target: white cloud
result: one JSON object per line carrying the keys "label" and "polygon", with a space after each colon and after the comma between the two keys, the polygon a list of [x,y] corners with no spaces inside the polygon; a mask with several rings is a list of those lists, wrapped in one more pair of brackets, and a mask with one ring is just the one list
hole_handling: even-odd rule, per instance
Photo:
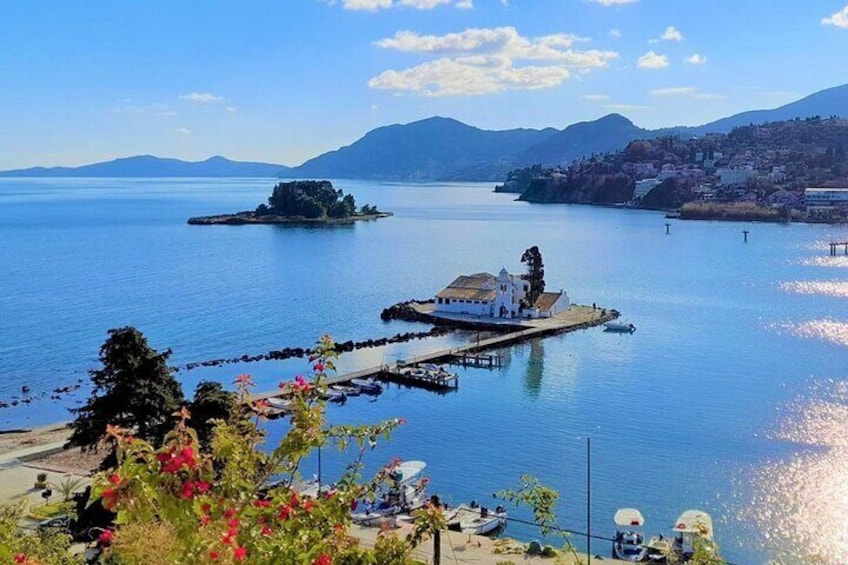
{"label": "white cloud", "polygon": [[582,99],[590,101],[607,101],[611,99],[611,95],[601,94],[586,94],[581,96]]}
{"label": "white cloud", "polygon": [[618,103],[616,104],[611,104],[605,105],[602,107],[609,110],[620,111],[625,111],[644,110],[649,108],[649,106],[642,105],[628,104],[624,104]]}
{"label": "white cloud", "polygon": [[202,104],[217,103],[223,102],[225,98],[208,93],[192,92],[188,94],[184,94],[179,96],[180,99]]}
{"label": "white cloud", "polygon": [[682,33],[673,26],[668,26],[664,32],[660,37],[661,40],[670,41],[683,41],[683,37]]}
{"label": "white cloud", "polygon": [[661,69],[669,66],[668,58],[664,55],[657,54],[653,51],[650,51],[638,58],[637,68],[652,69]]}
{"label": "white cloud", "polygon": [[[411,8],[421,10],[430,10],[440,6],[454,4],[457,9],[468,9],[473,8],[473,0],[342,0],[342,4],[345,10],[364,11],[375,11],[383,9],[399,8]],[[327,2],[330,5],[335,5],[336,1],[332,0]]]}
{"label": "white cloud", "polygon": [[237,110],[237,108],[233,106],[227,106],[225,109],[227,112],[232,113],[236,112]]}
{"label": "white cloud", "polygon": [[[572,71],[582,72],[591,69],[604,67],[619,56],[616,52],[596,50],[578,50],[573,48],[575,44],[587,40],[578,36],[567,34],[556,34],[533,38],[522,37],[513,26],[487,29],[474,28],[441,36],[423,35],[409,31],[399,31],[393,37],[379,40],[374,44],[381,48],[442,57],[402,70],[388,70],[368,81],[370,87],[400,91],[417,92],[428,96],[477,95],[514,89],[534,89],[556,86],[572,76]],[[539,65],[518,65],[524,61],[544,61]]]}
{"label": "white cloud", "polygon": [[682,87],[671,87],[651,90],[650,93],[652,96],[667,97],[683,96],[701,100],[715,100],[727,98],[725,96],[720,94],[700,92],[695,87],[686,86]]}
{"label": "white cloud", "polygon": [[176,130],[179,134],[188,136],[192,134],[191,130],[185,127],[181,127]]}
{"label": "white cloud", "polygon": [[621,36],[621,32],[619,29],[615,28],[613,29],[612,29],[608,32],[610,37],[616,38],[620,38]]}
{"label": "white cloud", "polygon": [[697,53],[695,53],[689,57],[685,60],[688,64],[697,65],[701,65],[707,63],[707,58]]}
{"label": "white cloud", "polygon": [[637,2],[639,0],[588,0],[591,2],[597,3],[606,6],[611,6],[628,4]]}
{"label": "white cloud", "polygon": [[696,88],[692,87],[671,87],[669,88],[655,89],[650,91],[651,95],[658,96],[667,96],[688,95],[692,94],[696,92]]}
{"label": "white cloud", "polygon": [[822,25],[832,25],[841,28],[848,28],[848,4],[842,10],[822,19],[821,22]]}
{"label": "white cloud", "polygon": [[133,114],[140,115],[145,114],[160,117],[166,117],[175,116],[176,112],[171,109],[169,105],[160,103],[155,103],[143,106],[135,105],[131,99],[124,99],[121,103],[111,109],[112,113],[123,114]]}

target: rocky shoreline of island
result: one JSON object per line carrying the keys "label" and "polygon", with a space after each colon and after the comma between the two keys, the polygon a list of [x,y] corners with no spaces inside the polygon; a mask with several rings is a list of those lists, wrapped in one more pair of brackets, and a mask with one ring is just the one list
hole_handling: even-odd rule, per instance
{"label": "rocky shoreline of island", "polygon": [[257,215],[254,211],[244,211],[231,214],[223,214],[188,218],[187,224],[192,225],[236,225],[269,224],[275,225],[282,224],[323,224],[332,225],[351,224],[358,221],[369,221],[394,216],[389,212],[380,212],[364,214],[355,214],[349,217],[335,218],[326,217],[316,218],[309,218],[302,216]]}
{"label": "rocky shoreline of island", "polygon": [[367,204],[357,207],[354,196],[334,188],[330,181],[302,180],[301,181],[281,182],[274,186],[272,193],[265,203],[259,204],[254,211],[243,211],[230,214],[221,214],[193,217],[186,222],[190,225],[239,225],[262,224],[348,224],[358,221],[369,221],[392,216],[392,213],[378,210],[376,206]]}

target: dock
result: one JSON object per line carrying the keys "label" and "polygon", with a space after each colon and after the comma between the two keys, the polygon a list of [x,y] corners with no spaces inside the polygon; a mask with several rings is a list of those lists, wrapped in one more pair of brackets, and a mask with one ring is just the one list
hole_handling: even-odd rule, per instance
{"label": "dock", "polygon": [[[464,359],[471,362],[487,363],[485,353],[533,339],[546,337],[601,325],[618,317],[618,312],[610,309],[595,308],[591,306],[573,306],[566,311],[552,318],[529,320],[512,320],[507,333],[480,340],[476,340],[458,347],[438,350],[410,357],[401,361],[379,365],[328,378],[322,382],[327,385],[346,384],[355,379],[373,378],[398,382],[414,386],[423,384],[423,380],[411,378],[400,370],[407,367],[430,364],[449,364]],[[277,390],[255,393],[248,398],[249,402],[280,396],[281,392]],[[493,364],[498,356],[488,356]]]}
{"label": "dock", "polygon": [[837,256],[837,250],[840,246],[844,248],[844,254],[848,256],[848,242],[829,242],[830,252],[830,256]]}

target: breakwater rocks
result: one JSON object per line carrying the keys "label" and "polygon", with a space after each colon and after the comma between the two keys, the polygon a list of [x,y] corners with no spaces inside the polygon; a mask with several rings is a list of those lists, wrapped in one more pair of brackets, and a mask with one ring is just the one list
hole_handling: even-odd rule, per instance
{"label": "breakwater rocks", "polygon": [[433,303],[435,301],[431,300],[410,300],[396,304],[384,309],[381,313],[381,319],[384,321],[398,320],[410,322],[435,323],[440,321],[431,316],[421,313],[411,306],[415,304]]}
{"label": "breakwater rocks", "polygon": [[[190,363],[175,369],[178,371],[182,369],[189,371],[199,367],[211,367],[237,363],[245,363],[272,360],[285,360],[291,358],[303,358],[312,354],[312,349],[299,347],[291,348],[287,347],[279,350],[273,350],[265,354],[257,355],[243,355],[238,357]],[[452,328],[439,326],[425,332],[415,332],[399,333],[392,336],[355,342],[351,340],[335,344],[335,351],[340,354],[357,350],[383,346],[390,344],[406,342],[417,339],[442,336],[452,332]]]}

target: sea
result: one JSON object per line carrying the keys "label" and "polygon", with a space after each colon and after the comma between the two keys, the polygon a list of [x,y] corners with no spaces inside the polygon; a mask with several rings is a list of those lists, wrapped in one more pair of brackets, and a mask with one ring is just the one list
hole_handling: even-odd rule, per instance
{"label": "sea", "polygon": [[[597,327],[504,348],[501,369],[457,368],[460,387],[448,395],[390,385],[379,397],[360,397],[327,408],[330,423],[367,423],[402,416],[408,423],[365,455],[370,471],[396,457],[426,461],[431,490],[452,505],[474,500],[494,508],[493,493],[517,487],[525,473],[558,490],[557,519],[575,546],[585,551],[590,528],[592,554],[609,556],[616,508],[637,507],[646,517],[645,532],[669,534],[677,516],[689,508],[710,512],[721,552],[732,563],[848,563],[848,487],[848,255],[830,256],[828,242],[848,240],[844,226],[680,221],[657,212],[572,205],[540,205],[515,201],[515,195],[494,193],[490,183],[388,183],[336,180],[334,186],[395,215],[387,219],[335,226],[189,226],[188,217],[252,209],[268,197],[276,179],[0,179],[0,401],[21,400],[26,385],[32,402],[0,410],[0,429],[32,427],[70,419],[67,411],[87,397],[88,371],[98,366],[98,351],[110,328],[135,325],[159,351],[170,348],[174,365],[310,345],[326,332],[338,341],[370,339],[429,329],[422,324],[380,321],[380,310],[398,301],[431,297],[460,273],[522,271],[521,252],[535,244],[542,253],[548,290],[565,290],[573,302],[615,309],[638,329],[632,334],[610,334]],[[199,380],[217,379],[230,386],[237,374],[251,373],[262,391],[310,370],[305,359],[207,367],[177,374],[189,396]],[[345,354],[337,362],[341,372],[477,339],[474,332],[458,333]],[[332,481],[354,454],[323,449],[321,480]],[[527,540],[542,537],[533,526],[511,522],[504,534]],[[268,423],[269,443],[285,434],[285,422]],[[54,399],[53,389],[80,384],[83,388]],[[308,474],[319,472],[315,457],[303,467]],[[528,511],[509,507],[511,517],[528,518]]]}

